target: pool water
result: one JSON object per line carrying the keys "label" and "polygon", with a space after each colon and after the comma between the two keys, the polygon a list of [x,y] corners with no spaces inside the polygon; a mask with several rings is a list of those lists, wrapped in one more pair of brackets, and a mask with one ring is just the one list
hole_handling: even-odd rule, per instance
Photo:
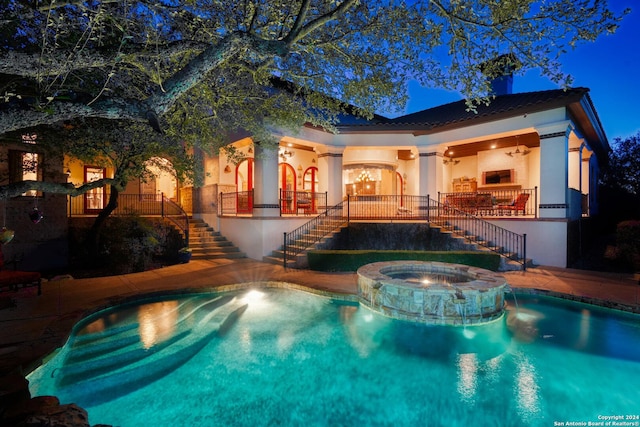
{"label": "pool water", "polygon": [[[550,426],[560,422],[599,422],[602,417],[623,415],[635,424],[640,413],[640,317],[544,297],[518,296],[518,309],[511,303],[505,316],[486,325],[462,327],[420,325],[386,318],[356,304],[341,302],[295,290],[267,289],[249,293],[242,291],[214,301],[215,295],[199,295],[103,312],[80,325],[65,348],[29,376],[32,395],[58,395],[63,403],[75,402],[88,410],[90,424],[103,423],[125,427],[147,425],[178,426],[257,426],[268,425],[345,426],[516,426]],[[110,359],[112,367],[100,366]]]}

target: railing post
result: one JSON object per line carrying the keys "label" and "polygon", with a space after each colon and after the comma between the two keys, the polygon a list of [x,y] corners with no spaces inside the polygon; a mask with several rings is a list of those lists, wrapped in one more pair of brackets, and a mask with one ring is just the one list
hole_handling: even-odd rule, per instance
{"label": "railing post", "polygon": [[522,250],[523,256],[523,271],[526,271],[526,265],[527,261],[526,254],[526,239],[527,235],[525,232],[523,235],[523,246]]}
{"label": "railing post", "polygon": [[283,235],[283,267],[286,271],[287,263],[287,232],[284,232]]}
{"label": "railing post", "polygon": [[350,218],[350,195],[347,195],[347,223],[349,226]]}
{"label": "railing post", "polygon": [[165,203],[164,194],[165,193],[161,192],[161,217],[165,218],[163,217],[165,216],[164,212],[165,210],[164,207],[165,207],[164,204]]}
{"label": "railing post", "polygon": [[538,208],[538,188],[536,185],[534,188],[534,201],[535,199],[534,206],[534,218],[537,218]]}
{"label": "railing post", "polygon": [[427,194],[427,216],[426,218],[427,222],[430,222],[431,201],[430,195],[428,194]]}

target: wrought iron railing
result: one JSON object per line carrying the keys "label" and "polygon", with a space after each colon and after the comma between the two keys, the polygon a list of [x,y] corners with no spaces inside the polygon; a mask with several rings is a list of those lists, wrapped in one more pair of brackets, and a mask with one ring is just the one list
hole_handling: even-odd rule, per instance
{"label": "wrought iron railing", "polygon": [[299,227],[289,233],[285,232],[283,242],[283,250],[284,256],[283,262],[286,269],[289,261],[295,262],[296,256],[301,253],[310,248],[335,230],[347,223],[348,219],[344,214],[344,201],[337,205],[326,209],[316,217]]}
{"label": "wrought iron railing", "polygon": [[537,187],[530,189],[508,190],[485,190],[473,192],[438,193],[438,202],[478,216],[503,216],[520,215],[537,217]]}
{"label": "wrought iron railing", "polygon": [[281,215],[292,214],[298,215],[299,214],[311,215],[318,214],[327,208],[327,192],[322,193],[306,191],[300,191],[282,190],[281,188],[279,202]]}
{"label": "wrought iron railing", "polygon": [[220,193],[218,203],[218,215],[247,215],[252,213],[254,202],[254,194],[253,190],[248,190],[250,191]]}
{"label": "wrought iron railing", "polygon": [[[188,214],[184,211],[180,205],[165,196],[161,193],[155,194],[124,194],[120,193],[118,196],[118,205],[111,215],[118,216],[129,215],[134,214],[142,216],[156,216],[164,218],[175,224],[185,237],[185,241],[188,246],[189,238]],[[94,193],[91,199],[91,203],[88,203],[88,198],[84,195],[72,197],[68,197],[68,217],[91,216],[96,216],[106,205],[110,195],[109,193],[102,193],[98,203]]]}
{"label": "wrought iron railing", "polygon": [[383,219],[396,220],[400,219],[424,220],[462,237],[475,244],[486,248],[523,265],[526,269],[526,234],[520,235],[488,222],[477,216],[425,196],[359,196],[349,197],[345,201],[328,209],[323,213],[289,233],[284,233],[283,253],[285,267],[295,262],[297,256],[312,247],[328,234],[352,220]]}
{"label": "wrought iron railing", "polygon": [[345,214],[351,219],[415,219],[424,214],[422,207],[424,203],[424,197],[417,196],[391,195],[366,195],[362,196],[347,196],[347,210]]}
{"label": "wrought iron railing", "polygon": [[466,239],[471,242],[488,249],[523,265],[523,269],[526,269],[526,234],[521,235],[493,224],[464,210],[458,209],[429,198],[427,212],[427,221]]}

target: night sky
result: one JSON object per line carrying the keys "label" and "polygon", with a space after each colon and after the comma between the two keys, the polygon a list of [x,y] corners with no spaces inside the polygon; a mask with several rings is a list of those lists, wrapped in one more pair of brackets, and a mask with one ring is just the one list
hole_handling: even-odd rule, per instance
{"label": "night sky", "polygon": [[[573,87],[587,87],[610,143],[617,137],[624,138],[635,134],[640,131],[640,3],[636,0],[609,0],[610,7],[615,13],[631,7],[632,11],[623,21],[615,35],[600,36],[595,43],[582,44],[562,57],[563,70],[574,77]],[[409,113],[462,99],[460,94],[443,90],[425,89],[412,82],[410,86],[410,100],[405,111]],[[540,77],[539,70],[530,70],[527,74],[514,76],[513,92],[522,92],[553,89],[558,87],[546,78]]]}

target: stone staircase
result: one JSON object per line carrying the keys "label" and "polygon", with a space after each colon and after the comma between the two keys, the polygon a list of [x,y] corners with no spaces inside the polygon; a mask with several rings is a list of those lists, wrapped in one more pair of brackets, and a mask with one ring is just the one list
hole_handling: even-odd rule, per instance
{"label": "stone staircase", "polygon": [[[293,247],[300,250],[295,260],[289,260],[286,267],[299,268],[304,268],[308,266],[307,251],[315,249],[323,249],[334,236],[340,233],[342,229],[346,226],[346,222],[337,227],[326,222],[320,222],[316,227],[310,228],[308,232],[304,234],[294,243]],[[284,264],[284,249],[281,245],[279,249],[275,250],[269,255],[263,257],[263,262],[280,265]]]}
{"label": "stone staircase", "polygon": [[[466,250],[477,251],[487,251],[500,253],[500,247],[492,246],[491,242],[486,241],[477,236],[473,235],[466,231],[451,225],[439,225],[431,224],[430,228],[439,230],[441,234],[449,235],[449,238],[460,241],[460,245]],[[511,259],[515,254],[505,253],[501,255],[500,271],[513,271],[522,270],[523,268],[522,264]],[[525,262],[527,267],[533,266],[532,260],[528,258]]]}
{"label": "stone staircase", "polygon": [[189,218],[189,246],[192,250],[192,259],[196,259],[241,258],[245,258],[246,254],[242,252],[222,235],[211,227],[201,219],[197,219]]}
{"label": "stone staircase", "polygon": [[[286,267],[297,268],[306,268],[308,263],[306,254],[308,250],[321,249],[331,247],[330,241],[346,226],[346,223],[338,227],[322,224],[309,230],[309,232],[303,235],[292,245],[300,250],[295,260],[289,260]],[[499,252],[499,247],[491,247],[490,242],[483,241],[479,238],[468,233],[448,225],[441,225],[429,224],[430,228],[437,231],[448,239],[451,243],[445,246],[456,250],[477,251],[488,251]],[[522,270],[522,264],[509,259],[510,254],[504,254],[501,258],[500,271]],[[279,249],[275,250],[269,255],[262,258],[264,262],[280,265],[284,264],[284,252],[281,245]],[[528,259],[527,266],[531,266],[531,261]]]}

